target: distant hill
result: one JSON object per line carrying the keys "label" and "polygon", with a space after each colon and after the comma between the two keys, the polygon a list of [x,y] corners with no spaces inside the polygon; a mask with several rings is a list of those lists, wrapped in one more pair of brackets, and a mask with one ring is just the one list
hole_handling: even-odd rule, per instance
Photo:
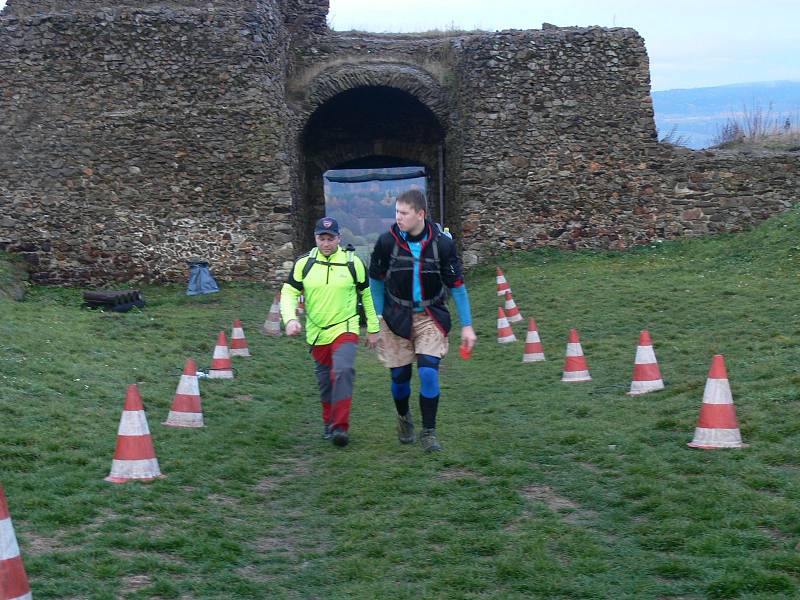
{"label": "distant hill", "polygon": [[765,116],[768,110],[775,119],[789,117],[796,127],[800,118],[800,81],[774,81],[770,82],[744,83],[713,87],[667,90],[652,93],[656,124],[660,138],[669,133],[673,126],[677,127],[675,135],[686,139],[686,145],[692,148],[703,148],[712,145],[712,140],[731,115],[741,114],[744,108],[751,112],[757,106]]}

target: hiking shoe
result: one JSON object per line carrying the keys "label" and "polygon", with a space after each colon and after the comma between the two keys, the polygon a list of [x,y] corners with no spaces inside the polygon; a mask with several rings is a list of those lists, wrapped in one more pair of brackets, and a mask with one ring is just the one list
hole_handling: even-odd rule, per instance
{"label": "hiking shoe", "polygon": [[330,440],[332,438],[332,434],[331,427],[329,424],[325,424],[323,430],[322,439],[326,440]]}
{"label": "hiking shoe", "polygon": [[349,438],[348,434],[345,430],[337,428],[333,430],[332,435],[332,443],[337,446],[342,447],[346,446],[349,442]]}
{"label": "hiking shoe", "polygon": [[410,411],[404,415],[398,415],[397,420],[397,429],[398,439],[401,444],[411,444],[415,442],[416,438],[411,414]]}
{"label": "hiking shoe", "polygon": [[420,439],[421,446],[426,453],[441,451],[443,448],[438,442],[436,435],[436,430],[432,428],[425,428],[421,430]]}

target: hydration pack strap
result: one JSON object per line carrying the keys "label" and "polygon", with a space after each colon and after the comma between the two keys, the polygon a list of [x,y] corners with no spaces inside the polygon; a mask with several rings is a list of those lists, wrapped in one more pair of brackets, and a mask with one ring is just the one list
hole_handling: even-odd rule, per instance
{"label": "hydration pack strap", "polygon": [[[386,293],[393,301],[401,306],[408,308],[426,308],[431,305],[439,303],[447,296],[441,278],[439,263],[439,252],[438,241],[435,237],[431,242],[433,258],[420,258],[422,265],[421,273],[430,274],[438,274],[440,281],[440,289],[438,294],[434,298],[428,299],[424,299],[420,302],[416,302],[400,298],[391,293],[387,287]],[[393,247],[388,270],[385,279],[389,280],[393,272],[406,271],[413,270],[415,260],[413,256],[399,255],[399,244],[395,243]]]}

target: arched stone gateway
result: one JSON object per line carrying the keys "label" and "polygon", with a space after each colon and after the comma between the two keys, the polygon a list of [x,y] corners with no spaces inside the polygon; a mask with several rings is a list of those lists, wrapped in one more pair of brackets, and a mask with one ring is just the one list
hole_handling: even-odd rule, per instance
{"label": "arched stone gateway", "polygon": [[403,64],[359,63],[324,69],[310,83],[303,94],[294,96],[304,117],[304,124],[298,134],[299,170],[298,178],[297,237],[303,247],[312,243],[311,225],[324,211],[323,175],[328,169],[351,168],[371,168],[418,165],[426,167],[428,195],[432,215],[439,220],[447,192],[445,167],[443,159],[446,148],[447,117],[445,92],[432,75],[417,67]]}
{"label": "arched stone gateway", "polygon": [[622,248],[656,239],[742,229],[788,207],[800,194],[800,158],[797,153],[742,156],[721,151],[693,152],[657,143],[650,96],[648,60],[643,40],[633,29],[542,26],[540,30],[411,35],[333,32],[326,27],[328,0],[8,0],[0,21],[0,248],[24,257],[36,282],[104,284],[116,280],[186,281],[189,257],[208,258],[216,279],[251,279],[278,282],[310,240],[310,221],[322,210],[322,172],[335,167],[424,165],[435,215],[444,203],[444,221],[452,227],[467,263],[489,259],[497,251],[552,246],[567,248]]}
{"label": "arched stone gateway", "polygon": [[[337,95],[353,89],[367,87],[388,87],[403,91],[415,98],[436,116],[441,123],[446,122],[448,117],[447,111],[448,105],[445,90],[433,75],[416,65],[390,62],[371,62],[362,61],[353,63],[322,68],[313,78],[305,90],[290,92],[290,98],[300,101],[302,114],[309,115]],[[290,80],[288,84],[289,90],[297,89],[297,84]]]}

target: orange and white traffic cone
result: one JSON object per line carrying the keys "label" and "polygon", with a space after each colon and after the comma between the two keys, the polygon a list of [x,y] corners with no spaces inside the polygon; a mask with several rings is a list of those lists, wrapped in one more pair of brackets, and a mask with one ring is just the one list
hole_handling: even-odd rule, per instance
{"label": "orange and white traffic cone", "polygon": [[587,363],[583,353],[578,333],[574,327],[570,331],[566,351],[565,364],[561,381],[566,382],[576,382],[591,381],[591,377],[589,372]]}
{"label": "orange and white traffic cone", "polygon": [[281,295],[279,290],[275,296],[269,311],[267,318],[262,326],[261,331],[264,335],[275,336],[282,336],[280,321],[281,323],[280,304]]}
{"label": "orange and white traffic cone", "polygon": [[498,296],[504,296],[507,291],[510,291],[510,287],[506,280],[503,273],[499,267],[496,267],[496,271],[497,293]]}
{"label": "orange and white traffic cone", "polygon": [[218,338],[214,351],[211,366],[208,373],[208,378],[215,379],[231,379],[234,377],[230,355],[228,348],[226,335],[224,331],[219,331]]}
{"label": "orange and white traffic cone", "polygon": [[196,365],[194,360],[188,359],[177,387],[172,406],[164,425],[176,427],[197,428],[204,427]]}
{"label": "orange and white traffic cone", "polygon": [[639,340],[635,356],[635,362],[631,386],[628,395],[640,395],[650,392],[664,389],[664,384],[661,376],[659,367],[655,356],[649,332],[646,330],[641,330]]}
{"label": "orange and white traffic cone", "polygon": [[692,442],[688,443],[688,447],[705,449],[728,448],[742,448],[747,446],[742,441],[728,379],[723,355],[714,355],[704,391],[702,406]]}
{"label": "orange and white traffic cone", "polygon": [[508,343],[515,342],[516,338],[503,309],[504,308],[498,307],[498,321],[497,325],[498,329],[498,343]]}
{"label": "orange and white traffic cone", "polygon": [[536,323],[533,318],[529,318],[528,328],[526,338],[522,362],[524,363],[545,361],[542,344],[540,340]]}
{"label": "orange and white traffic cone", "polygon": [[0,600],[31,600],[32,596],[28,580],[21,557],[3,487],[0,483]]}
{"label": "orange and white traffic cone", "polygon": [[116,447],[110,474],[104,480],[113,483],[123,483],[133,480],[147,481],[163,477],[160,471],[141,398],[136,384],[131,384],[128,388],[119,427]]}
{"label": "orange and white traffic cone", "polygon": [[506,291],[505,296],[505,305],[504,309],[508,319],[509,323],[518,322],[524,320],[518,309],[514,301],[510,291]]}
{"label": "orange and white traffic cone", "polygon": [[242,326],[241,321],[237,319],[233,323],[230,348],[229,352],[231,356],[238,356],[247,357],[251,356]]}

